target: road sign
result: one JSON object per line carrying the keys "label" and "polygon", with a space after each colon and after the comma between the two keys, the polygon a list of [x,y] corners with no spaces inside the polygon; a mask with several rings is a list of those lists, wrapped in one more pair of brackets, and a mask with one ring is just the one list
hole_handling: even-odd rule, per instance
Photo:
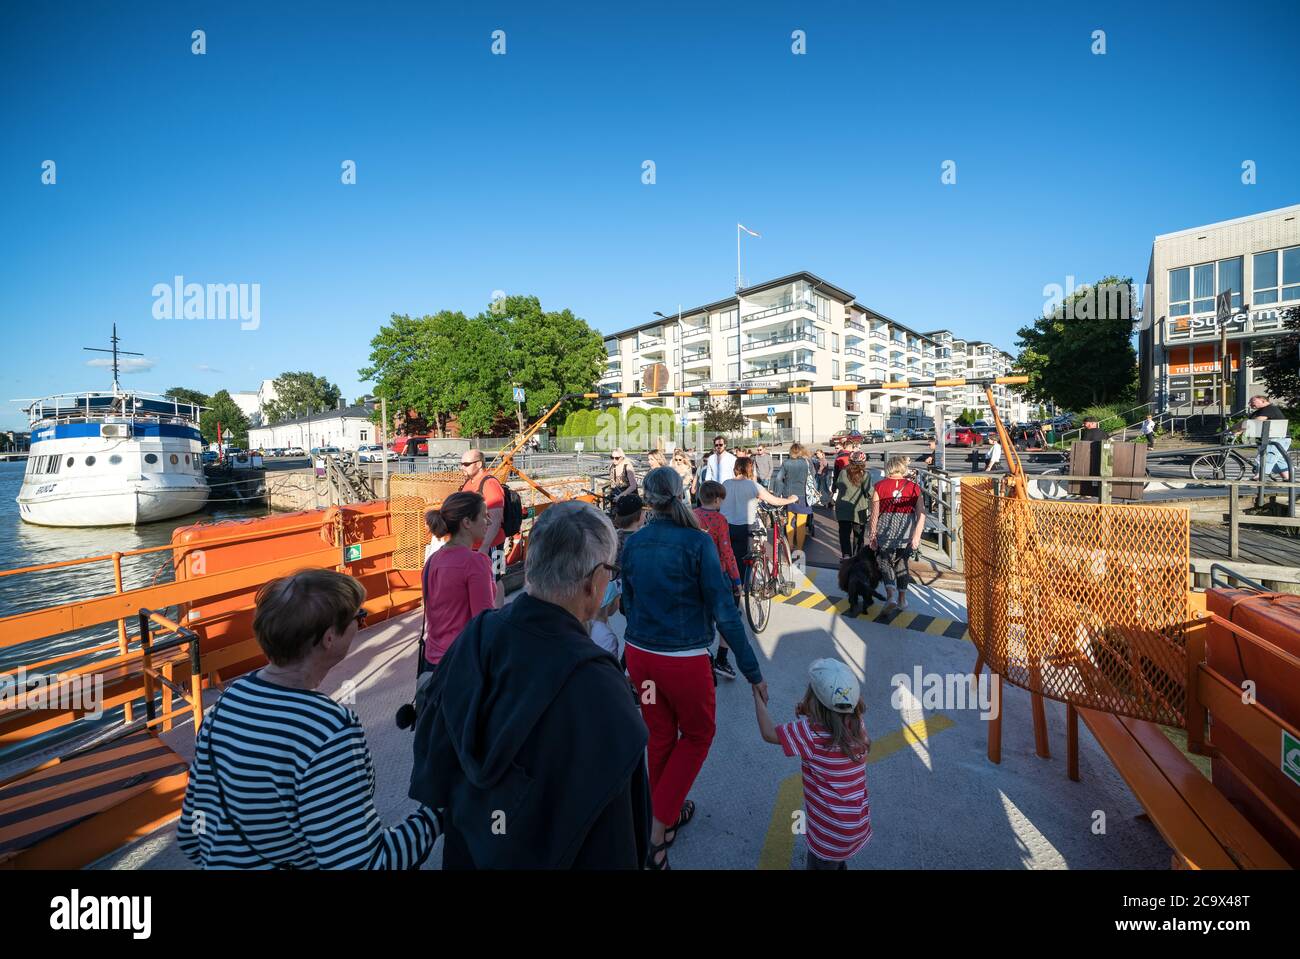
{"label": "road sign", "polygon": [[229,443],[233,436],[233,435],[229,429],[224,429],[222,433],[222,438],[224,442]]}
{"label": "road sign", "polygon": [[688,420],[684,415],[680,420],[680,424],[682,428],[686,428],[688,425]]}
{"label": "road sign", "polygon": [[1300,787],[1300,741],[1290,735],[1286,730],[1282,730],[1282,754],[1281,769],[1296,785]]}
{"label": "road sign", "polygon": [[1218,294],[1216,301],[1216,320],[1217,324],[1222,325],[1228,321],[1232,314],[1231,303],[1232,291],[1229,289]]}
{"label": "road sign", "polygon": [[775,406],[768,406],[767,409],[767,415],[770,417],[774,416],[776,412]]}
{"label": "road sign", "polygon": [[344,564],[352,563],[361,560],[362,556],[362,548],[361,544],[353,544],[344,547],[344,551],[343,560]]}
{"label": "road sign", "polygon": [[524,388],[515,387],[513,390],[513,402],[520,404],[525,403],[525,392]]}

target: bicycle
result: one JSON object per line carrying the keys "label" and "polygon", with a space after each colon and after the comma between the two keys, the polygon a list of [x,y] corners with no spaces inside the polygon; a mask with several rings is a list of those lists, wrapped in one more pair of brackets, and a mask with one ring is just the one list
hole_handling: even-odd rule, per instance
{"label": "bicycle", "polygon": [[745,614],[753,633],[761,633],[770,620],[771,600],[778,592],[787,597],[795,593],[794,567],[788,542],[784,532],[786,508],[760,504],[759,509],[759,523],[752,538],[750,551],[745,560],[746,567],[743,583]]}
{"label": "bicycle", "polygon": [[[1222,449],[1203,454],[1193,461],[1190,468],[1190,474],[1193,479],[1204,481],[1216,480],[1232,482],[1240,481],[1249,476],[1253,476],[1255,470],[1254,461],[1244,456],[1235,449],[1225,445]],[[1225,441],[1233,437],[1233,434],[1224,434]]]}

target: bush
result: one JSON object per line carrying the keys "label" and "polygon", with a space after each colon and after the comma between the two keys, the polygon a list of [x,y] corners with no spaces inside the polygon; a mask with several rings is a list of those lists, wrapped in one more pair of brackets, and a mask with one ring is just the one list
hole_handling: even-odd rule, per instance
{"label": "bush", "polygon": [[1077,424],[1081,426],[1084,420],[1095,417],[1098,421],[1099,427],[1107,433],[1117,433],[1129,425],[1121,414],[1125,411],[1120,405],[1101,405],[1085,408],[1076,420]]}

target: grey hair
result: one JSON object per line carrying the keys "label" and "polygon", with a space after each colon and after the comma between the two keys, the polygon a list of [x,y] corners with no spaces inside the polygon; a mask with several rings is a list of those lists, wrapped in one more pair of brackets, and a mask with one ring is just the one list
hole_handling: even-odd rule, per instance
{"label": "grey hair", "polygon": [[656,513],[670,519],[678,525],[695,529],[700,529],[697,518],[683,500],[684,485],[681,475],[673,467],[666,466],[653,469],[646,476],[642,484],[642,496]]}
{"label": "grey hair", "polygon": [[617,549],[617,538],[610,518],[590,504],[582,501],[565,501],[550,506],[541,513],[529,534],[525,567],[525,589],[532,597],[554,602],[570,599],[581,593],[585,581],[601,563],[612,563]]}

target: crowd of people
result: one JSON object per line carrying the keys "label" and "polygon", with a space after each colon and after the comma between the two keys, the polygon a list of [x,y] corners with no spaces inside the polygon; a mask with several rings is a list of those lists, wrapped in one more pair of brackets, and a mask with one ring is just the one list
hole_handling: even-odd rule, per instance
{"label": "crowd of people", "polygon": [[[817,660],[792,723],[773,723],[762,668],[739,614],[739,592],[750,527],[759,503],[805,508],[815,496],[817,467],[806,455],[794,455],[774,471],[765,448],[728,456],[724,442],[688,474],[676,455],[637,480],[611,461],[628,488],[613,502],[613,518],[585,501],[560,502],[544,510],[530,529],[522,593],[503,604],[493,557],[501,527],[500,485],[473,450],[462,459],[466,483],[425,517],[433,540],[423,571],[424,617],[418,660],[410,795],[419,808],[399,824],[385,828],[376,812],[374,771],[360,721],[318,688],[347,653],[365,619],[364,590],[354,578],[326,570],[307,570],[267,583],[258,594],[253,630],[269,663],[229,685],[200,728],[179,830],[181,849],[205,868],[418,868],[443,835],[442,868],[669,868],[669,850],[697,814],[690,792],[715,740],[718,677],[742,675],[754,691],[756,736],[780,746],[804,771],[809,869],[842,869],[872,836],[864,766],[868,745],[858,678],[839,660]],[[611,620],[620,611],[624,619],[622,637]]]}

